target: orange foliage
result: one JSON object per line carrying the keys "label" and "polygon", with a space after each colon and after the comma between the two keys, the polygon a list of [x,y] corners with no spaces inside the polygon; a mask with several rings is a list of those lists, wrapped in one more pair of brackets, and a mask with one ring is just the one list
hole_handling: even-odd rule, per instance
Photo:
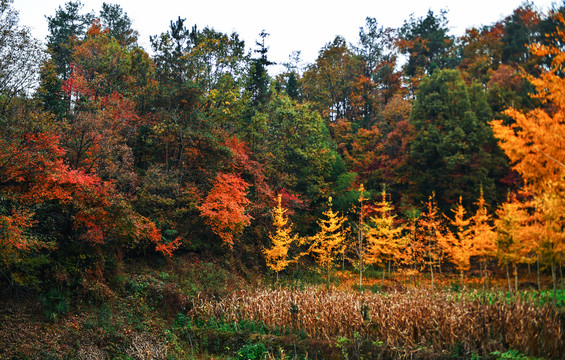
{"label": "orange foliage", "polygon": [[241,233],[244,227],[249,225],[251,217],[245,213],[245,206],[251,202],[246,197],[248,185],[238,174],[230,174],[218,173],[214,181],[213,188],[205,199],[202,205],[198,207],[207,224],[212,227],[213,232],[219,236],[225,244],[232,246],[234,241],[234,235]]}

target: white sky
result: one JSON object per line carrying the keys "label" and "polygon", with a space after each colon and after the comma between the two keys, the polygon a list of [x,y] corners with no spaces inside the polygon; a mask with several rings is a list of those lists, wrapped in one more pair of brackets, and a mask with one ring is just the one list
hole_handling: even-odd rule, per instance
{"label": "white sky", "polygon": [[[470,1],[426,0],[344,0],[340,1],[330,0],[323,1],[297,0],[276,1],[256,0],[152,0],[82,0],[84,13],[93,10],[98,14],[103,2],[120,4],[132,21],[134,29],[139,32],[141,45],[149,52],[149,36],[158,34],[167,30],[170,22],[180,16],[186,19],[187,28],[195,24],[201,29],[208,25],[219,31],[230,33],[235,30],[244,40],[247,48],[254,48],[259,33],[264,29],[270,34],[265,44],[269,47],[268,59],[279,63],[286,62],[293,51],[301,50],[301,59],[307,63],[313,62],[322,46],[334,39],[336,35],[342,35],[349,43],[357,43],[359,28],[365,25],[365,17],[374,17],[381,26],[398,28],[412,13],[417,17],[425,16],[429,8],[437,14],[442,9],[448,9],[447,17],[452,34],[461,35],[465,29],[474,26],[489,25],[509,14],[516,8],[522,4],[522,0],[474,0]],[[44,15],[53,16],[57,8],[64,4],[67,0],[14,0],[14,7],[20,12],[20,24],[30,27],[35,37],[44,40],[47,34],[47,21]],[[552,4],[552,0],[534,0],[533,4],[544,12],[548,10]]]}

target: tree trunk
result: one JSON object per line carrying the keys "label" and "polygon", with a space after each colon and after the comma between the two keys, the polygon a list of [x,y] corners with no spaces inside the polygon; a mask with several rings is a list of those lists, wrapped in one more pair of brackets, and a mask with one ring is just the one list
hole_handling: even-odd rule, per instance
{"label": "tree trunk", "polygon": [[518,271],[516,263],[514,263],[514,268],[515,284],[515,289],[517,293],[518,290]]}
{"label": "tree trunk", "polygon": [[509,271],[509,267],[507,263],[505,266],[506,270],[507,279],[508,285],[508,289],[510,293],[512,291],[511,287],[511,283]]}
{"label": "tree trunk", "polygon": [[362,276],[364,263],[363,252],[363,241],[362,243],[363,235],[361,231],[359,232],[358,241],[359,261],[359,286],[361,290],[362,284]]}
{"label": "tree trunk", "polygon": [[486,261],[486,259],[484,264],[485,278],[485,283],[486,289],[488,292],[489,288],[488,267]]}
{"label": "tree trunk", "polygon": [[432,294],[434,291],[434,278],[433,265],[434,264],[430,263],[431,282]]}
{"label": "tree trunk", "polygon": [[541,290],[541,286],[540,273],[540,265],[539,260],[535,263],[537,263],[537,282],[538,292],[542,291]]}
{"label": "tree trunk", "polygon": [[551,268],[552,272],[553,288],[552,302],[554,309],[556,306],[556,297],[557,283],[557,279],[556,268],[555,264],[552,264]]}
{"label": "tree trunk", "polygon": [[359,275],[359,286],[361,290],[362,287],[362,264],[360,264]]}
{"label": "tree trunk", "polygon": [[[484,265],[482,261],[479,261],[480,269],[480,275],[483,279],[483,282],[484,282],[484,275],[483,265]],[[483,291],[485,288],[485,283],[484,283],[483,284]]]}
{"label": "tree trunk", "polygon": [[563,289],[563,268],[560,263],[559,266],[559,272],[561,275],[560,279],[559,277],[560,282],[559,283],[559,287],[560,287],[562,291]]}

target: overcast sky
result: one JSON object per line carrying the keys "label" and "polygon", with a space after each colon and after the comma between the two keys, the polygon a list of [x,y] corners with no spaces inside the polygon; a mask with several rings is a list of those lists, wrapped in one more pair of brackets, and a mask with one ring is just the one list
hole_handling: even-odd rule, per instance
{"label": "overcast sky", "polygon": [[[398,28],[412,13],[417,17],[425,16],[429,8],[438,14],[441,9],[449,10],[447,16],[452,35],[461,35],[466,28],[490,24],[509,14],[523,2],[519,0],[482,0],[460,1],[434,0],[344,0],[340,1],[328,0],[324,1],[294,0],[279,1],[251,0],[159,0],[155,1],[135,0],[82,0],[84,12],[93,10],[98,13],[103,2],[120,4],[131,19],[134,27],[140,33],[140,44],[149,51],[149,36],[161,33],[168,29],[170,21],[180,16],[187,19],[186,24],[191,27],[194,23],[201,29],[208,25],[219,31],[230,33],[235,31],[245,40],[247,48],[253,48],[259,34],[263,29],[270,34],[265,44],[269,47],[269,60],[281,63],[288,61],[288,56],[294,51],[301,51],[301,58],[308,63],[313,62],[322,46],[334,39],[336,35],[341,35],[349,42],[357,42],[359,28],[364,25],[366,17],[374,17],[381,26]],[[20,12],[20,23],[29,27],[37,38],[44,40],[47,33],[47,22],[44,15],[53,16],[57,8],[65,3],[65,0],[14,0],[14,7]],[[532,3],[543,11],[547,11],[552,4],[552,0],[537,0]]]}

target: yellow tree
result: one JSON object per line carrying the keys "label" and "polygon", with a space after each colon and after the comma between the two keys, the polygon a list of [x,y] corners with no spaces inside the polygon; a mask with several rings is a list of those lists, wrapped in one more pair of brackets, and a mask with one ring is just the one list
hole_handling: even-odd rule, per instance
{"label": "yellow tree", "polygon": [[318,223],[320,230],[318,233],[310,238],[311,244],[307,253],[312,253],[320,267],[326,271],[327,283],[329,288],[330,272],[338,256],[343,253],[346,245],[345,241],[349,229],[344,226],[346,220],[346,216],[340,216],[339,213],[332,210],[332,198],[330,197],[328,201],[328,210],[322,213],[327,219],[319,219]]}
{"label": "yellow tree", "polygon": [[538,255],[541,263],[551,268],[553,283],[553,304],[556,305],[557,273],[557,268],[565,259],[565,181],[558,184],[550,183],[547,191],[537,196],[536,200],[538,212],[537,216],[540,223],[540,238],[538,246]]}
{"label": "yellow tree", "polygon": [[419,241],[424,254],[423,262],[424,266],[429,266],[431,277],[431,286],[433,292],[434,286],[434,267],[440,264],[442,250],[440,242],[443,226],[441,219],[438,215],[437,206],[435,199],[435,193],[432,193],[425,205],[426,209],[422,214],[418,221],[419,230]]}
{"label": "yellow tree", "polygon": [[475,204],[477,207],[476,213],[470,218],[470,229],[472,240],[472,255],[477,256],[480,262],[481,270],[485,277],[485,283],[487,286],[488,274],[487,264],[488,258],[494,256],[496,251],[495,240],[495,235],[494,228],[491,224],[491,217],[488,213],[487,207],[488,205],[484,199],[482,186],[481,188],[479,198]]}
{"label": "yellow tree", "polygon": [[273,224],[276,229],[275,234],[271,233],[269,237],[272,243],[272,247],[267,249],[263,248],[263,254],[265,255],[267,266],[271,269],[276,272],[277,280],[278,281],[279,272],[285,269],[292,261],[288,255],[289,249],[292,243],[296,241],[298,237],[296,234],[291,237],[292,227],[288,218],[284,217],[287,210],[282,207],[281,200],[282,195],[279,193],[277,200],[277,205],[273,211]]}
{"label": "yellow tree", "polygon": [[403,263],[409,267],[404,271],[411,281],[420,271],[418,265],[425,256],[426,252],[421,241],[418,241],[418,226],[420,214],[419,210],[414,208],[407,211],[408,222],[405,228],[407,229],[405,238],[407,244],[404,250]]}
{"label": "yellow tree", "polygon": [[365,216],[366,218],[366,207],[368,206],[363,203],[368,200],[365,196],[365,189],[363,184],[361,184],[358,190],[359,194],[358,202],[359,202],[357,226],[357,241],[353,245],[353,251],[357,259],[353,261],[355,266],[359,268],[359,286],[362,287],[362,281],[363,271],[365,264],[365,258],[367,249],[365,245],[366,231]]}
{"label": "yellow tree", "polygon": [[371,264],[383,265],[383,280],[387,263],[402,261],[402,251],[406,244],[402,232],[405,226],[395,226],[395,220],[396,216],[392,214],[393,206],[387,199],[385,188],[381,193],[382,198],[376,207],[377,216],[372,216],[370,220],[366,235],[367,239],[367,246],[366,263]]}
{"label": "yellow tree", "polygon": [[[565,71],[565,52],[560,45],[565,41],[565,19],[562,13],[555,12],[551,14],[560,25],[553,34],[547,34],[549,40],[547,45],[535,44],[530,46],[530,51],[534,56],[547,59],[539,69],[540,76],[524,75],[535,88],[536,92],[533,96],[541,100],[541,106],[527,113],[511,108],[505,112],[515,121],[511,124],[506,124],[501,120],[493,121],[491,125],[502,149],[514,164],[514,168],[522,175],[534,192],[540,205],[536,208],[546,230],[542,234],[541,244],[548,244],[540,248],[555,254],[546,254],[539,258],[545,262],[545,266],[551,267],[554,275],[557,266],[561,264],[562,258],[559,254],[564,246],[562,232],[550,229],[564,229],[565,221],[561,216],[554,215],[555,206],[560,203],[565,196],[565,117],[565,79],[563,75]],[[554,277],[554,297],[556,280]],[[550,220],[551,224],[546,223]]]}
{"label": "yellow tree", "polygon": [[529,216],[524,203],[518,201],[514,194],[509,194],[506,202],[496,211],[497,219],[495,219],[496,237],[496,255],[500,264],[504,266],[506,270],[509,291],[511,291],[511,284],[509,268],[511,263],[513,266],[513,272],[515,280],[515,289],[518,290],[518,275],[517,264],[522,263],[530,263],[533,259],[529,256],[532,252],[535,244],[530,235],[532,229],[528,225]]}
{"label": "yellow tree", "polygon": [[471,238],[471,230],[469,229],[470,219],[465,219],[466,211],[462,204],[462,197],[460,197],[459,202],[456,208],[451,210],[454,214],[454,218],[453,220],[444,215],[449,222],[456,230],[456,232],[447,229],[445,235],[440,237],[441,246],[447,253],[451,261],[456,267],[456,269],[460,271],[461,285],[463,284],[464,272],[470,270],[470,259],[473,253]]}

